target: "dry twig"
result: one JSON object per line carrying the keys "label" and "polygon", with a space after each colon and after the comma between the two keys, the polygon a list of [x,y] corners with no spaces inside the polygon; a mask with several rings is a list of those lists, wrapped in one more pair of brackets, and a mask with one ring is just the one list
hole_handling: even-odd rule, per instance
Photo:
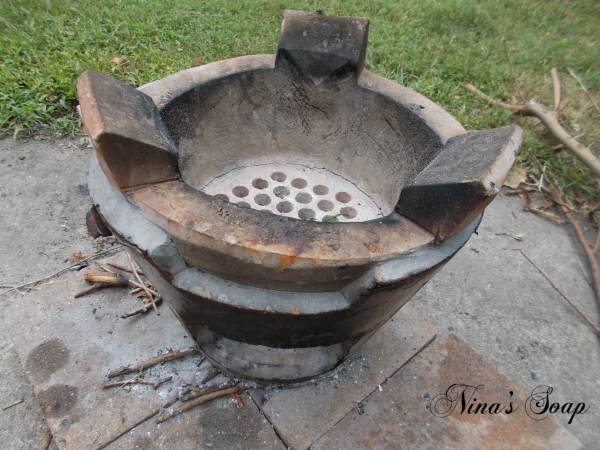
{"label": "dry twig", "polygon": [[96,448],[96,450],[100,450],[104,449],[132,430],[145,422],[153,417],[159,413],[161,409],[165,409],[170,407],[174,403],[177,401],[177,398],[175,397],[160,408],[156,409],[152,411],[141,419],[125,429],[121,432],[111,438]]}
{"label": "dry twig", "polygon": [[137,287],[141,287],[145,292],[150,300],[152,304],[152,306],[157,315],[160,315],[156,306],[153,296],[143,282],[140,277],[136,269],[133,261],[130,254],[128,253],[127,253],[129,260],[133,273],[137,279],[140,284],[141,285]]}
{"label": "dry twig", "polygon": [[600,308],[600,272],[597,259],[596,258],[594,250],[587,241],[580,226],[579,221],[575,221],[568,209],[561,205],[560,207],[563,213],[576,232],[578,238],[583,247],[589,262],[592,273],[592,278],[597,301]]}
{"label": "dry twig", "polygon": [[97,262],[94,264],[106,272],[110,273],[114,273],[116,272],[112,270],[102,264],[98,262]]}
{"label": "dry twig", "polygon": [[90,293],[102,288],[110,286],[115,286],[115,285],[108,283],[95,283],[90,287],[82,290],[78,292],[74,295],[74,298],[79,298]]}
{"label": "dry twig", "polygon": [[84,273],[84,279],[90,283],[92,283],[92,286],[76,293],[73,297],[78,298],[102,288],[112,286],[126,286],[129,284],[129,280],[120,274],[117,274],[113,272],[109,272],[95,271],[88,268]]}
{"label": "dry twig", "polygon": [[129,285],[129,280],[122,275],[117,273],[104,272],[87,269],[84,273],[84,279],[90,283],[103,283],[108,285],[117,286],[125,286]]}
{"label": "dry twig", "polygon": [[[122,319],[145,313],[151,309],[152,305],[150,301],[148,301],[141,307],[137,309],[128,312],[121,316]],[[158,297],[155,301],[157,305],[161,303],[162,302],[162,298]]]}
{"label": "dry twig", "polygon": [[216,398],[227,395],[237,392],[242,391],[248,389],[243,386],[233,386],[216,391],[199,397],[176,408],[172,411],[168,411],[163,414],[156,419],[156,424],[161,423],[185,411],[193,408],[209,401]]}
{"label": "dry twig", "polygon": [[552,286],[580,315],[594,330],[600,337],[600,327],[593,323],[588,317],[562,290],[555,285],[555,284],[543,270],[521,249],[519,249],[520,253],[541,273]]}
{"label": "dry twig", "polygon": [[48,449],[52,439],[52,434],[50,430],[48,430],[44,436],[44,437],[40,446],[40,450],[46,450]]}
{"label": "dry twig", "polygon": [[123,386],[131,384],[140,384],[151,385],[155,391],[161,384],[162,384],[171,380],[173,376],[170,376],[163,379],[155,380],[148,380],[136,379],[138,378],[127,380],[110,383],[102,384],[101,388],[104,389]]}
{"label": "dry twig", "polygon": [[190,355],[196,354],[198,352],[195,350],[187,350],[189,351],[177,352],[173,352],[171,351],[167,353],[136,364],[135,366],[129,367],[120,368],[114,371],[108,373],[108,378],[111,378],[122,375],[137,372],[141,372],[146,369],[155,365],[161,364]]}
{"label": "dry twig", "polygon": [[239,407],[243,407],[244,405],[244,404],[240,396],[238,391],[236,391],[235,394],[236,400],[238,404]]}
{"label": "dry twig", "polygon": [[[120,270],[121,270],[125,271],[129,273],[133,273],[133,270],[130,268],[125,267],[113,262],[107,262],[107,265],[111,266]],[[145,275],[142,271],[138,270],[138,274],[142,275],[143,276]]]}
{"label": "dry twig", "polygon": [[180,396],[179,400],[182,402],[187,402],[195,399],[221,390],[230,386],[219,386],[207,388],[199,388],[187,385],[186,388],[195,392],[196,393],[189,393],[185,395]]}
{"label": "dry twig", "polygon": [[[134,281],[129,280],[129,284],[132,286],[136,287],[136,288],[141,290],[145,287],[141,284]],[[160,297],[160,294],[154,290],[150,288],[146,287],[146,290],[156,297]]]}
{"label": "dry twig", "polygon": [[74,268],[79,268],[84,263],[98,258],[106,255],[112,253],[123,250],[123,248],[119,246],[91,256],[61,270],[45,277],[22,284],[18,286],[4,285],[0,285],[0,288],[5,288],[9,289],[0,294],[0,296],[4,295],[13,290],[19,291],[19,289],[26,289],[28,293],[28,291],[32,289],[39,283],[50,279],[60,275],[63,273],[73,269]]}
{"label": "dry twig", "polygon": [[468,83],[463,86],[469,91],[478,95],[489,103],[508,109],[517,115],[537,117],[563,146],[575,155],[579,159],[598,177],[600,177],[600,160],[592,153],[590,149],[582,145],[575,139],[563,128],[559,122],[555,111],[549,111],[537,103],[532,101],[525,105],[515,105],[502,102],[496,100],[477,89],[474,85]]}
{"label": "dry twig", "polygon": [[21,398],[12,403],[7,405],[3,407],[2,408],[3,412],[4,411],[19,404],[24,402],[24,398],[22,396]]}

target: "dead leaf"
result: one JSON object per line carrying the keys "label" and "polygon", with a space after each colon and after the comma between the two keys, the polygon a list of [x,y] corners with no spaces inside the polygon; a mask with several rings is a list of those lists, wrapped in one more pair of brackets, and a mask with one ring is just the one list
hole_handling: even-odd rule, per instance
{"label": "dead leaf", "polygon": [[524,168],[514,167],[509,173],[504,182],[504,185],[509,187],[513,189],[517,189],[521,183],[526,181],[527,177],[527,172]]}
{"label": "dead leaf", "polygon": [[515,240],[520,241],[522,241],[524,236],[523,234],[519,234],[515,235],[513,234],[512,236]]}
{"label": "dead leaf", "polygon": [[122,64],[124,61],[124,59],[118,56],[113,58],[110,61],[113,63],[118,64]]}
{"label": "dead leaf", "polygon": [[87,257],[80,252],[74,252],[69,259],[69,261],[73,264],[77,263],[85,259]]}
{"label": "dead leaf", "polygon": [[194,66],[199,66],[203,65],[203,58],[200,56],[199,56],[195,59],[195,63]]}

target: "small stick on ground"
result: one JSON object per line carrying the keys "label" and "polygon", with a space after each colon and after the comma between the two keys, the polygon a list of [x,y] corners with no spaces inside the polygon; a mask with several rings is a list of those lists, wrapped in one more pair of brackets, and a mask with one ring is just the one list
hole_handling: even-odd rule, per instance
{"label": "small stick on ground", "polygon": [[78,292],[74,295],[74,298],[78,298],[88,294],[102,288],[110,286],[115,286],[114,284],[106,283],[95,283],[90,287],[85,289]]}
{"label": "small stick on ground", "polygon": [[102,389],[106,389],[114,387],[118,387],[133,384],[140,384],[149,385],[153,386],[154,391],[162,384],[171,380],[173,376],[170,376],[163,379],[155,380],[147,380],[133,379],[122,381],[110,383],[102,384],[101,387]]}
{"label": "small stick on ground", "polygon": [[121,274],[117,273],[113,273],[98,271],[87,269],[84,273],[84,279],[90,283],[104,283],[109,284],[115,286],[125,286],[129,285],[129,280]]}
{"label": "small stick on ground", "polygon": [[600,308],[600,271],[596,257],[593,249],[588,242],[585,237],[578,221],[575,221],[568,209],[562,205],[560,205],[561,210],[569,222],[574,228],[580,242],[581,243],[588,258],[592,273],[592,277],[596,298]]}
{"label": "small stick on ground", "polygon": [[194,394],[189,393],[180,397],[179,400],[182,402],[187,402],[195,399],[221,390],[225,388],[231,386],[219,386],[207,388],[199,388],[187,385],[186,388],[191,390],[195,392]]}
{"label": "small stick on ground", "polygon": [[152,295],[141,279],[136,269],[133,261],[130,254],[128,253],[127,253],[129,260],[133,273],[137,279],[141,286],[137,286],[143,288],[146,293],[152,304],[152,306],[157,315],[160,315],[156,306],[154,299]]}
{"label": "small stick on ground", "polygon": [[115,273],[115,271],[110,269],[102,264],[98,262],[97,262],[94,264],[106,272],[111,273]]}
{"label": "small stick on ground", "polygon": [[0,287],[9,289],[0,294],[0,296],[4,295],[13,290],[19,291],[19,289],[25,289],[28,291],[32,289],[36,285],[41,282],[48,280],[52,278],[70,270],[77,267],[80,267],[82,263],[88,262],[103,256],[107,254],[112,253],[123,250],[122,246],[117,248],[114,248],[98,253],[60,270],[59,271],[47,276],[36,280],[30,281],[20,285],[16,286],[10,286],[4,285],[0,286]]}
{"label": "small stick on ground", "polygon": [[187,385],[186,383],[185,388],[195,392],[201,392],[205,390],[199,387],[188,384]]}
{"label": "small stick on ground", "polygon": [[[152,305],[149,301],[142,306],[142,307],[135,310],[130,311],[121,316],[122,319],[145,313],[151,309]],[[161,303],[162,302],[162,298],[158,297],[155,301],[157,305]]]}
{"label": "small stick on ground", "polygon": [[158,356],[145,361],[139,363],[134,366],[130,367],[120,368],[114,371],[108,373],[108,378],[113,378],[122,375],[137,372],[141,372],[146,369],[153,366],[164,363],[187,356],[192,355],[198,352],[195,350],[187,350],[189,351],[177,352],[169,352],[163,355]]}
{"label": "small stick on ground", "polygon": [[104,449],[132,430],[145,422],[153,417],[159,413],[161,409],[165,409],[170,407],[174,403],[177,401],[176,396],[174,399],[169,401],[160,408],[156,409],[152,411],[141,419],[116,435],[112,437],[107,441],[100,445],[94,450],[100,450]]}
{"label": "small stick on ground", "polygon": [[[140,290],[144,289],[144,286],[141,284],[134,281],[129,280],[129,285],[133,286],[140,289]],[[157,297],[160,297],[160,294],[154,290],[150,288],[146,287],[147,291],[151,293]]]}
{"label": "small stick on ground", "polygon": [[22,396],[21,398],[12,403],[7,405],[3,407],[2,408],[3,412],[4,411],[12,407],[24,402],[24,398]]}
{"label": "small stick on ground", "polygon": [[243,407],[244,405],[244,404],[240,396],[238,391],[235,392],[235,397],[237,401],[239,407]]}
{"label": "small stick on ground", "polygon": [[[118,269],[125,271],[129,273],[133,273],[133,270],[131,269],[113,262],[107,262],[107,265],[111,266]],[[143,276],[145,275],[144,272],[138,270],[138,274],[142,275]]]}
{"label": "small stick on ground", "polygon": [[52,439],[52,434],[50,430],[48,430],[45,435],[40,446],[40,450],[46,450],[48,449]]}
{"label": "small stick on ground", "polygon": [[580,315],[593,329],[598,335],[600,338],[600,327],[593,323],[588,317],[560,288],[558,288],[545,272],[521,249],[519,249],[520,253],[541,273],[552,286]]}
{"label": "small stick on ground", "polygon": [[126,385],[133,384],[137,382],[137,378],[133,378],[131,379],[126,380],[110,383],[106,383],[101,385],[101,389],[109,389],[107,388],[126,386]]}
{"label": "small stick on ground", "polygon": [[195,399],[176,408],[172,412],[168,411],[163,414],[156,419],[157,424],[161,423],[185,411],[193,408],[216,398],[227,395],[237,392],[242,391],[248,389],[243,386],[233,386],[201,396]]}

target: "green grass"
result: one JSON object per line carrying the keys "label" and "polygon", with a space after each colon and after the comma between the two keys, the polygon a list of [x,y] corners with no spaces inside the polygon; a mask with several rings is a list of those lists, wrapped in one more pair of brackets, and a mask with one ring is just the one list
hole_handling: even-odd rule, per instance
{"label": "green grass", "polygon": [[[525,95],[550,104],[552,96],[548,73],[552,67],[559,66],[565,85],[565,95],[574,99],[564,112],[563,123],[575,134],[582,134],[583,143],[597,149],[600,143],[599,116],[567,74],[566,66],[574,68],[594,92],[600,91],[600,4],[595,0],[566,2],[545,0],[517,1],[406,0],[336,1],[192,1],[188,0],[62,1],[3,0],[0,4],[0,134],[22,136],[43,132],[76,133],[81,129],[74,111],[77,102],[75,85],[78,75],[87,69],[100,70],[135,86],[193,66],[199,56],[204,63],[246,54],[273,53],[276,47],[278,29],[283,9],[322,10],[332,14],[365,16],[371,19],[367,69],[416,90],[440,104],[470,130],[502,126],[516,120],[507,112],[486,104],[460,87],[461,83],[471,82],[494,98],[511,101],[518,99],[516,84],[507,60],[508,54],[514,75]],[[530,155],[533,151],[542,163],[559,176],[571,199],[582,197],[588,201],[600,203],[600,183],[580,164],[564,153],[557,155],[549,150],[555,144],[540,127],[528,120],[522,122],[528,136],[518,164],[536,171]]]}

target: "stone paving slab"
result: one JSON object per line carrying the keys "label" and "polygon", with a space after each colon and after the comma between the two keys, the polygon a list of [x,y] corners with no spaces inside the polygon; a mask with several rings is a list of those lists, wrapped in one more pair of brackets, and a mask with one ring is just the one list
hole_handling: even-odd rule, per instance
{"label": "stone paving slab", "polygon": [[[528,393],[541,383],[553,387],[556,398],[563,402],[580,402],[590,398],[591,406],[588,412],[569,426],[563,415],[555,419],[570,430],[590,449],[600,449],[600,342],[592,329],[519,250],[523,250],[592,321],[600,323],[598,301],[586,278],[588,264],[582,248],[569,226],[558,224],[547,218],[524,211],[525,201],[515,196],[496,199],[487,209],[477,234],[472,235],[468,243],[408,302],[441,331],[451,331],[494,366],[498,371]],[[597,231],[587,224],[587,237],[590,242],[595,242]],[[585,232],[586,221],[581,219]],[[523,240],[513,239],[513,234]]]}
{"label": "stone paving slab", "polygon": [[257,389],[249,393],[275,428],[279,436],[288,447],[298,450],[307,448],[367,396],[435,338],[437,330],[410,306],[405,306],[389,321],[348,361],[333,376],[301,387],[288,389]]}
{"label": "stone paving slab", "polygon": [[[140,301],[118,288],[104,289],[78,299],[73,299],[73,294],[87,286],[81,272],[73,272],[31,294],[15,300],[5,311],[4,319],[10,328],[15,348],[24,366],[59,449],[99,449],[140,423],[178,394],[177,386],[187,383],[198,383],[204,374],[205,363],[198,367],[199,356],[191,356],[147,370],[146,378],[154,379],[172,376],[173,380],[154,390],[148,385],[134,385],[128,394],[121,388],[101,389],[108,371],[148,359],[169,348],[183,350],[192,346],[192,341],[167,307],[160,307],[161,316],[152,313],[121,320],[120,315],[139,306]],[[159,449],[162,441],[179,435],[190,449],[196,437],[201,442],[212,442],[216,448],[279,448],[272,443],[278,440],[270,424],[264,420],[256,406],[250,400],[242,413],[223,407],[227,400],[204,405],[183,420],[202,422],[204,417],[211,418],[203,429],[189,435],[181,434],[181,418],[165,422],[159,429],[151,419],[146,425]],[[126,434],[114,448],[135,448],[135,440],[130,443]],[[111,259],[126,265],[123,253]],[[236,434],[219,432],[234,427]],[[263,440],[270,446],[263,446]]]}
{"label": "stone paving slab", "polygon": [[[119,315],[138,306],[139,300],[118,288],[101,290],[78,299],[72,295],[87,286],[81,272],[72,272],[15,301],[8,307],[4,319],[11,329],[15,350],[19,355],[59,449],[134,448],[170,448],[175,441],[179,448],[215,447],[221,448],[286,448],[273,430],[272,422],[287,446],[306,448],[412,357],[435,338],[436,330],[410,306],[406,306],[332,376],[310,385],[288,390],[258,390],[245,393],[245,406],[239,409],[233,398],[224,398],[202,406],[157,426],[149,416],[178,395],[177,387],[187,383],[198,383],[205,374],[206,361],[198,367],[199,356],[189,357],[147,370],[146,378],[154,379],[172,376],[173,380],[154,391],[150,386],[134,385],[128,393],[121,388],[101,389],[108,371],[153,357],[169,348],[177,350],[189,348],[192,342],[171,312],[163,305],[160,317],[153,313],[122,320]],[[109,259],[127,265],[123,253]]]}
{"label": "stone paving slab", "polygon": [[194,450],[207,448],[232,450],[237,449],[285,450],[286,448],[273,432],[269,423],[259,412],[251,398],[245,392],[240,395],[245,406],[239,407],[234,398],[220,398],[208,404],[195,408],[160,425],[156,425],[153,419],[145,422],[107,447],[107,450],[118,450],[141,449],[148,450],[161,449]]}
{"label": "stone paving slab", "polygon": [[[495,449],[504,450],[515,449],[566,450],[583,448],[579,440],[547,414],[536,416],[539,420],[532,419],[526,412],[526,402],[529,395],[510,382],[480,356],[453,334],[444,333],[381,386],[382,390],[376,390],[348,414],[332,429],[311,446],[311,450],[390,449],[394,448],[428,450],[449,449]],[[500,404],[499,414],[468,414],[469,410],[474,411],[480,403]],[[476,393],[473,388],[460,387],[450,393],[451,403],[439,396],[445,394],[450,386],[455,383],[480,388]],[[464,390],[466,402],[466,412],[461,413],[461,394]],[[507,415],[512,400],[513,412]],[[435,416],[432,411],[436,412],[440,417]]]}

